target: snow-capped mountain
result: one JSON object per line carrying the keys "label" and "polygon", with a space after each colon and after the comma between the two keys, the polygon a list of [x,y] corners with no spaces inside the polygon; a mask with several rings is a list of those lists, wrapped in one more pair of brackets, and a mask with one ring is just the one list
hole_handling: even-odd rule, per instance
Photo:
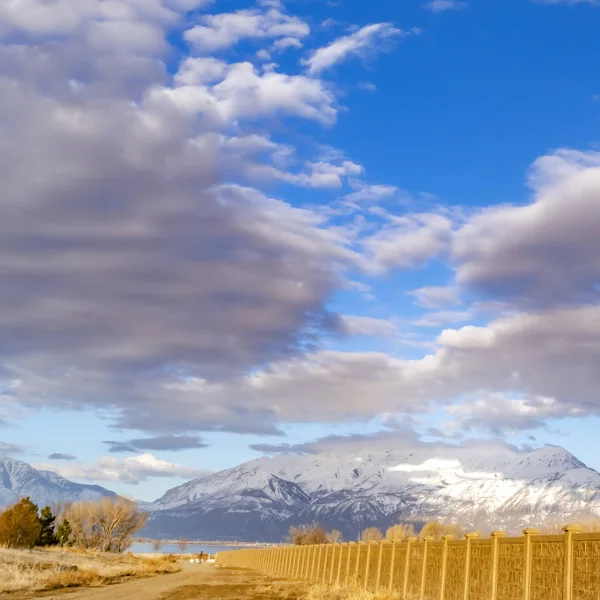
{"label": "snow-capped mountain", "polygon": [[147,534],[163,537],[185,536],[189,538],[279,541],[291,525],[316,521],[326,527],[340,529],[347,539],[355,539],[359,530],[372,525],[384,528],[400,521],[421,522],[432,518],[461,523],[466,527],[517,530],[528,525],[559,525],[572,519],[600,516],[600,475],[561,447],[549,446],[525,453],[500,444],[460,447],[422,445],[414,450],[368,450],[361,452],[266,457],[177,486],[145,508],[152,512]]}
{"label": "snow-capped mountain", "polygon": [[72,502],[80,500],[95,500],[103,496],[116,497],[115,493],[99,486],[74,483],[50,471],[38,470],[26,463],[7,457],[0,456],[0,508],[17,502],[20,498],[28,496],[39,506],[53,505],[57,503]]}

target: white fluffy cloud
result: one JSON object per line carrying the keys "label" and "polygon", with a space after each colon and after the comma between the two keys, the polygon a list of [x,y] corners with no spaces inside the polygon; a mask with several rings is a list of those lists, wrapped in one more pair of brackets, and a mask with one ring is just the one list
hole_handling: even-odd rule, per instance
{"label": "white fluffy cloud", "polygon": [[200,23],[186,32],[185,37],[196,49],[205,52],[213,52],[220,51],[230,48],[244,39],[259,40],[278,38],[276,49],[297,45],[301,45],[300,40],[308,35],[310,31],[308,24],[296,17],[285,14],[278,6],[266,6],[266,10],[256,9],[241,10],[234,13],[227,13],[212,15],[206,15],[200,18]]}
{"label": "white fluffy cloud", "polygon": [[71,462],[59,465],[52,463],[40,463],[33,465],[38,469],[52,471],[66,478],[71,479],[95,482],[116,482],[130,484],[138,484],[154,477],[176,477],[186,479],[198,478],[209,473],[205,470],[169,462],[158,458],[148,453],[121,459],[107,456],[99,458],[95,463],[91,464],[80,462]]}
{"label": "white fluffy cloud", "polygon": [[[310,75],[316,75],[347,59],[352,56],[363,56],[369,52],[376,52],[385,50],[388,46],[390,41],[406,33],[389,23],[378,23],[365,26],[351,34],[338,38],[330,44],[315,51],[304,62]],[[414,29],[413,33],[418,32]]]}
{"label": "white fluffy cloud", "polygon": [[162,107],[173,106],[191,115],[204,116],[207,121],[224,126],[232,121],[277,116],[295,116],[313,120],[325,124],[333,124],[337,116],[336,101],[334,95],[321,80],[299,75],[290,75],[274,72],[258,72],[255,66],[248,62],[226,64],[210,59],[191,58],[184,62],[180,72],[175,76],[176,87],[157,87],[151,91],[148,101]]}

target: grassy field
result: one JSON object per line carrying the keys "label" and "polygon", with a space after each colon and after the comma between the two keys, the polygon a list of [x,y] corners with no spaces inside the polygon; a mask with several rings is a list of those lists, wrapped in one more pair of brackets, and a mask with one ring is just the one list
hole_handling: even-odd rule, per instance
{"label": "grassy field", "polygon": [[178,557],[163,556],[159,558],[144,558],[131,555],[116,555],[85,552],[46,550],[23,551],[6,549],[0,549],[0,593],[23,591],[39,591],[82,586],[98,586],[122,581],[128,578],[138,578],[149,577],[160,574],[178,572],[180,568]]}

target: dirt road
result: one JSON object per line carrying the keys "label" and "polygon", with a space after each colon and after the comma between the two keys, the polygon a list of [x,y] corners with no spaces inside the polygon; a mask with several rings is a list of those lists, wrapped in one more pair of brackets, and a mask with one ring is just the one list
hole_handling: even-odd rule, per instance
{"label": "dirt road", "polygon": [[297,600],[303,595],[304,587],[302,583],[275,580],[254,572],[244,570],[221,568],[210,565],[202,565],[185,563],[181,572],[147,579],[139,579],[99,588],[81,588],[40,593],[10,594],[10,600],[30,600],[36,598],[48,600],[217,600]]}

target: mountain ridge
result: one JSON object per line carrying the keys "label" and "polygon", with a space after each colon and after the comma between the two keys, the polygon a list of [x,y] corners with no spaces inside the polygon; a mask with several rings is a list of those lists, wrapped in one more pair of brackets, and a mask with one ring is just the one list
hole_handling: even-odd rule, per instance
{"label": "mountain ridge", "polygon": [[361,528],[373,525],[383,528],[402,520],[418,522],[430,519],[457,520],[466,527],[480,528],[483,521],[510,531],[552,520],[600,516],[600,475],[560,446],[547,446],[525,453],[501,444],[485,446],[432,448],[426,445],[415,449],[374,448],[355,451],[264,457],[186,483],[170,490],[145,508],[152,513],[147,532],[158,537],[186,534],[203,539],[226,538],[248,541],[279,541],[291,525],[316,521],[329,529],[340,529],[346,538],[354,539]]}
{"label": "mountain ridge", "polygon": [[28,496],[41,507],[54,504],[82,500],[94,500],[104,497],[116,497],[117,494],[101,486],[75,483],[51,471],[36,469],[27,463],[5,456],[0,455],[0,508],[13,504],[23,497]]}

